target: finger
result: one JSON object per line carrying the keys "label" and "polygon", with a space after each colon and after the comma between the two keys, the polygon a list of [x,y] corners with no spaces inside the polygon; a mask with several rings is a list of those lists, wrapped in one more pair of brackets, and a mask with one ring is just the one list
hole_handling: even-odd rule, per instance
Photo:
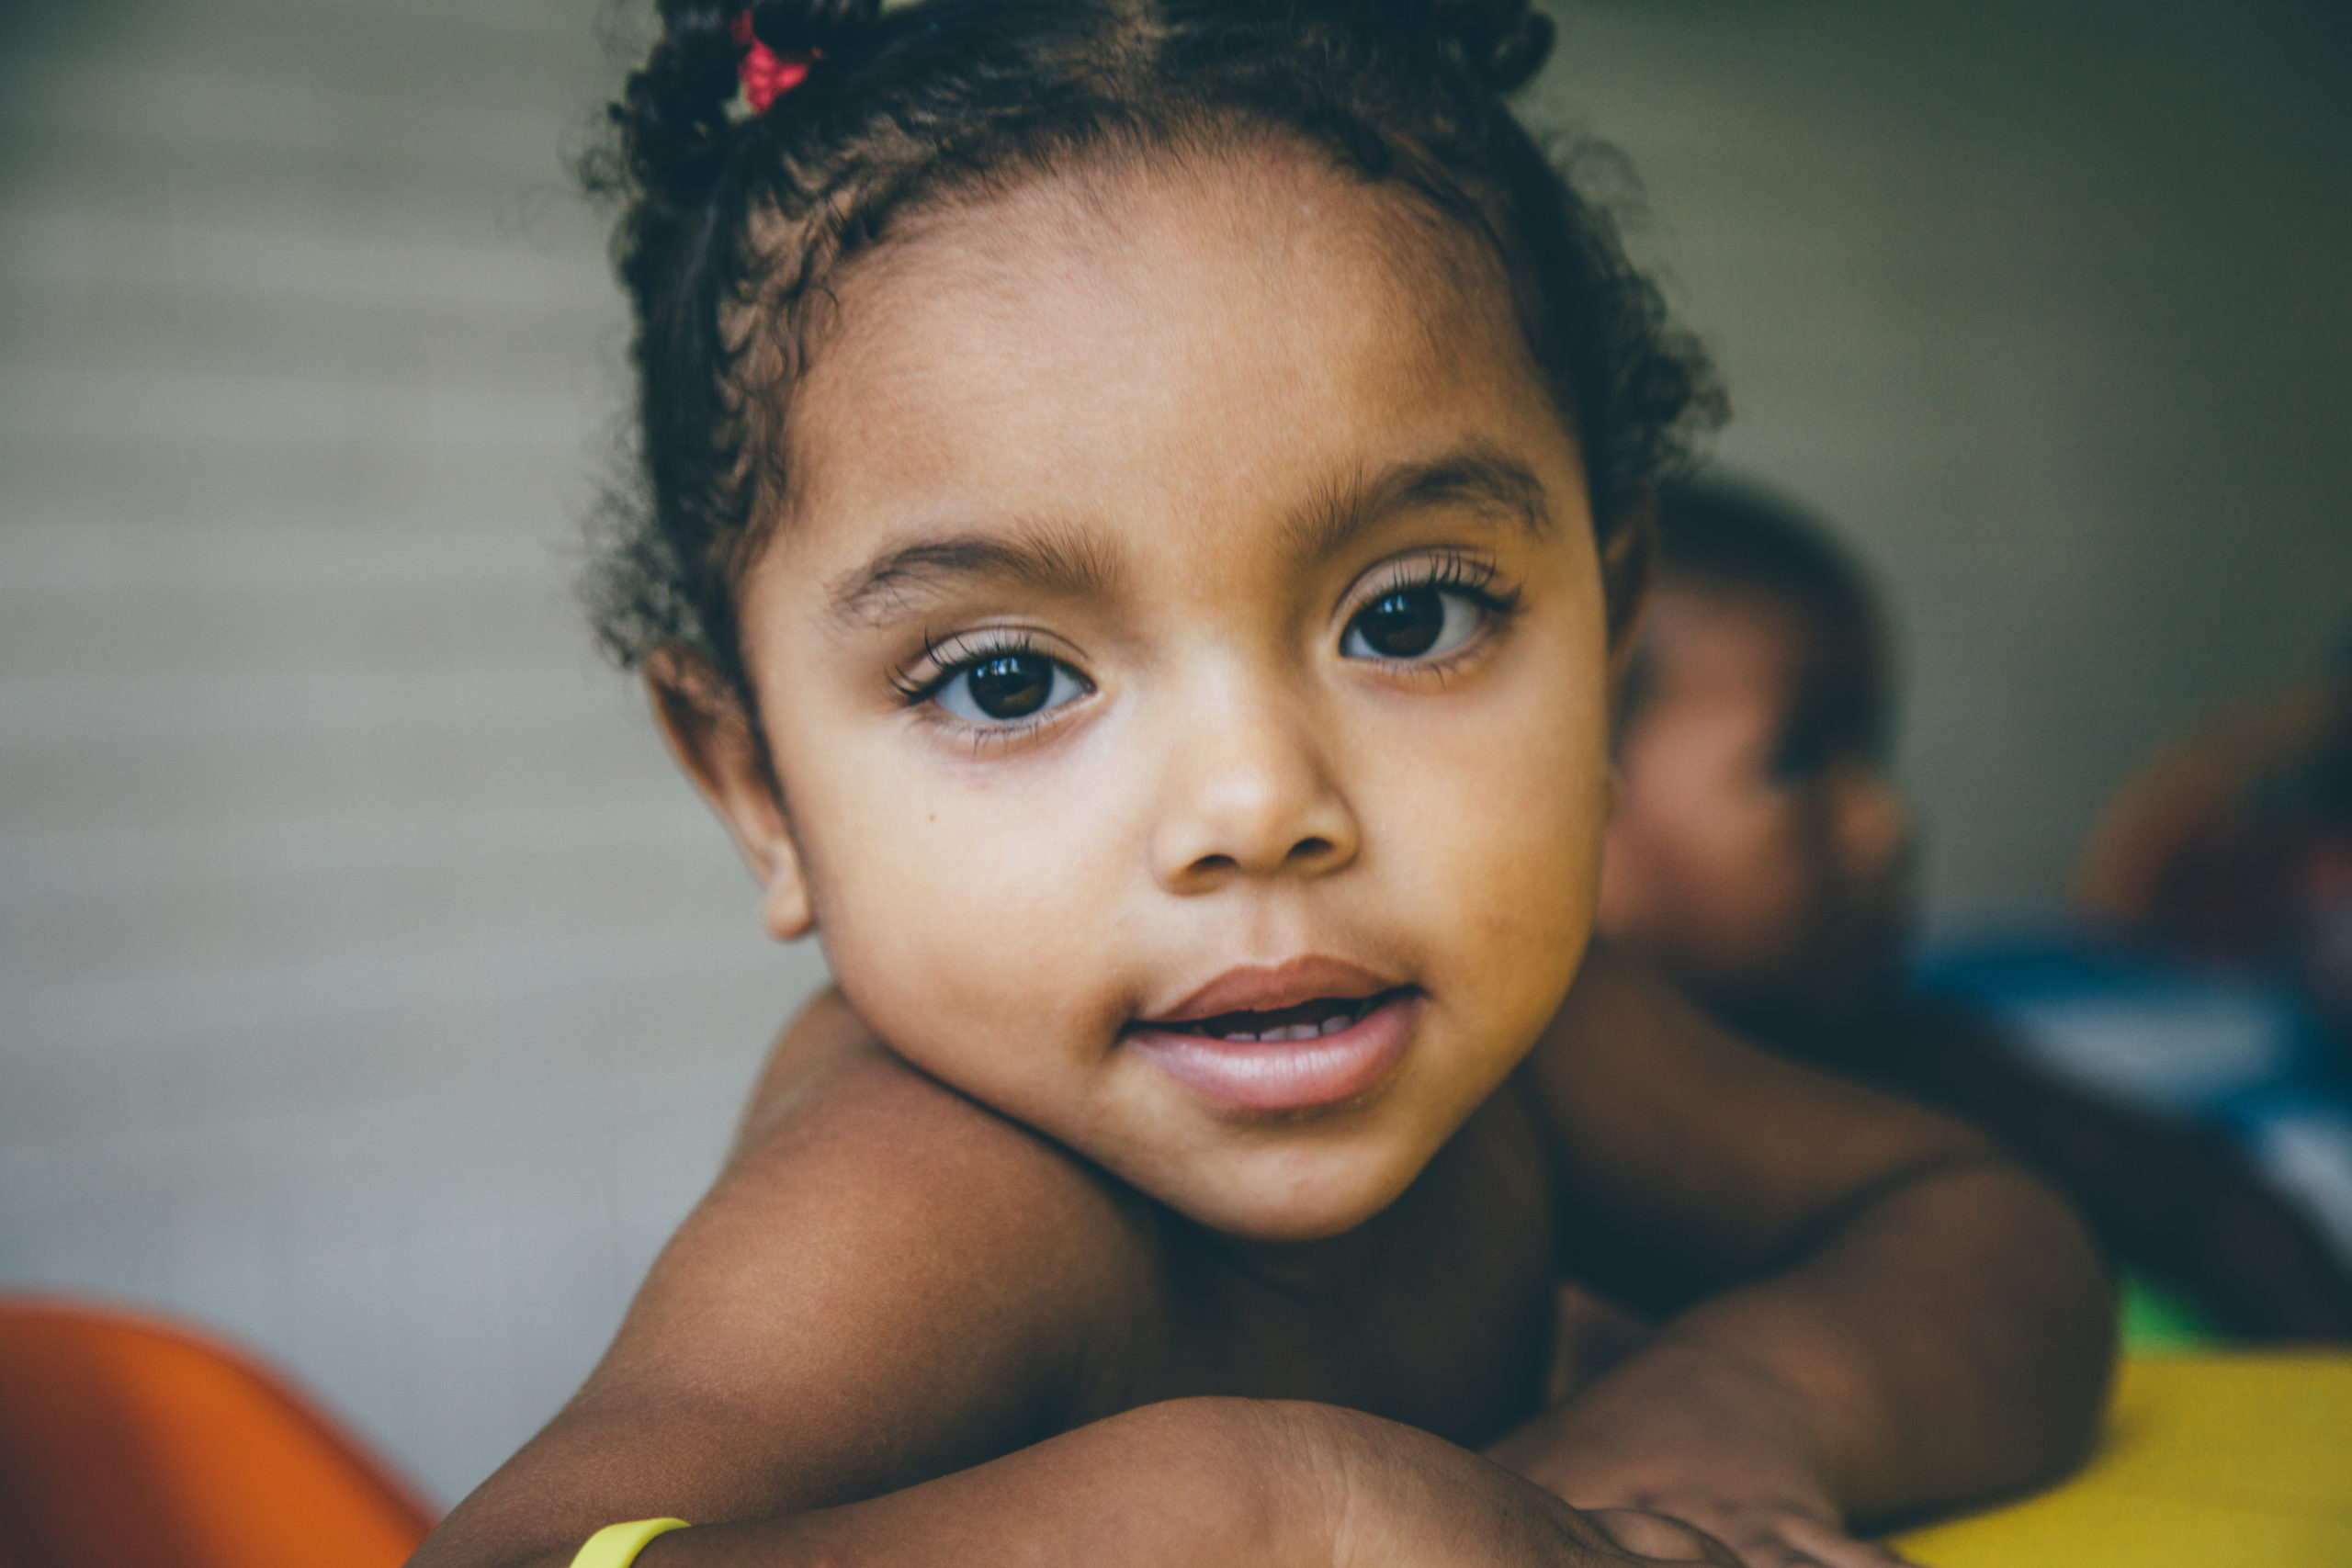
{"label": "finger", "polygon": [[1832,1564],[1818,1560],[1776,1533],[1765,1532],[1743,1536],[1735,1542],[1736,1556],[1744,1568],[1837,1568]]}
{"label": "finger", "polygon": [[1675,1517],[1633,1509],[1589,1510],[1587,1515],[1613,1542],[1629,1552],[1658,1562],[1710,1564],[1717,1568],[1747,1568],[1737,1556],[1715,1538]]}
{"label": "finger", "polygon": [[1791,1515],[1779,1521],[1779,1532],[1791,1546],[1829,1568],[1918,1568],[1916,1564],[1883,1546],[1856,1540],[1835,1528],[1807,1517]]}
{"label": "finger", "polygon": [[1782,1540],[1775,1539],[1749,1542],[1740,1549],[1739,1557],[1744,1568],[1834,1568]]}

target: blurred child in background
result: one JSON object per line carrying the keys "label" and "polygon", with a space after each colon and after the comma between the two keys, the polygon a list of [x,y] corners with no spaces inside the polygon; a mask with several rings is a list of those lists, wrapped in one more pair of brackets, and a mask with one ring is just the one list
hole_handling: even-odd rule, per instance
{"label": "blurred child in background", "polygon": [[1781,502],[1747,491],[1706,485],[1671,490],[1662,498],[1657,587],[1622,710],[1617,747],[1620,800],[1607,834],[1598,919],[1606,936],[1657,964],[1728,1021],[1791,1055],[1911,1095],[1980,1121],[2071,1193],[2116,1261],[2189,1296],[2222,1330],[2249,1338],[2352,1338],[2352,1280],[2309,1219],[2278,1198],[2222,1136],[2094,1093],[2054,1074],[2018,1048],[1989,1014],[1917,993],[1905,978],[1911,914],[1909,816],[1885,762],[1894,705],[1886,632],[1873,593],[1852,561],[1817,527]]}

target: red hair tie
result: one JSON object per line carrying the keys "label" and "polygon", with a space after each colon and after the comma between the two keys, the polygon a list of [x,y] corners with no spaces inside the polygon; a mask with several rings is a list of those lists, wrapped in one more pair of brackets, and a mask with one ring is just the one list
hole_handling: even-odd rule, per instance
{"label": "red hair tie", "polygon": [[749,8],[735,16],[729,32],[734,42],[745,51],[737,67],[743,100],[753,116],[763,116],[776,98],[805,82],[816,54],[778,54],[756,36]]}

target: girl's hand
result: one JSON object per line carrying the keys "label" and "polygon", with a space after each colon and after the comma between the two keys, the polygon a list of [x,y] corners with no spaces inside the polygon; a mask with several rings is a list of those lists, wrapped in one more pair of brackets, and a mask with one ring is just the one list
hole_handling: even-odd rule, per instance
{"label": "girl's hand", "polygon": [[1390,1568],[1393,1564],[1519,1563],[1530,1568],[1633,1568],[1636,1565],[1683,1564],[1747,1568],[1723,1542],[1685,1520],[1641,1508],[1581,1509],[1496,1463],[1419,1430],[1329,1405],[1283,1405],[1302,1476],[1315,1478],[1309,1492],[1320,1492],[1333,1568]]}
{"label": "girl's hand", "polygon": [[[1736,1499],[1693,1495],[1645,1495],[1638,1498],[1642,1511],[1593,1510],[1589,1513],[1630,1550],[1644,1550],[1645,1540],[1669,1540],[1665,1535],[1643,1535],[1653,1520],[1721,1545],[1722,1557],[1690,1557],[1687,1561],[1732,1563],[1740,1568],[1917,1568],[1884,1547],[1851,1538],[1833,1518],[1809,1506],[1792,1501]],[[1622,1534],[1617,1520],[1634,1521]]]}
{"label": "girl's hand", "polygon": [[1714,1564],[1714,1568],[1745,1568],[1740,1560],[1719,1540],[1680,1519],[1658,1513],[1631,1509],[1588,1510],[1582,1517],[1605,1533],[1611,1541],[1629,1555],[1627,1561],[1646,1563]]}
{"label": "girl's hand", "polygon": [[1904,1559],[1847,1533],[1829,1494],[1804,1457],[1811,1450],[1801,1405],[1776,1381],[1751,1366],[1689,1344],[1666,1340],[1645,1345],[1591,1387],[1540,1416],[1488,1450],[1488,1457],[1600,1519],[1636,1521],[1623,1539],[1629,1550],[1642,1550],[1644,1520],[1668,1518],[1723,1543],[1737,1568],[1899,1568]]}

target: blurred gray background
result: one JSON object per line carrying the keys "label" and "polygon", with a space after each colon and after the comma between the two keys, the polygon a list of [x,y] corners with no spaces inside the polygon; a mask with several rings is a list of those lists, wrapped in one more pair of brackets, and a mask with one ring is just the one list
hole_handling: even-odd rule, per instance
{"label": "blurred gray background", "polygon": [[[0,13],[0,1286],[96,1293],[167,1309],[258,1346],[448,1503],[544,1421],[588,1367],[659,1243],[711,1172],[764,1040],[823,972],[814,949],[774,950],[756,932],[754,895],[621,680],[597,666],[569,596],[578,525],[608,466],[626,340],[595,216],[571,194],[563,164],[620,74],[599,36],[638,36],[642,17],[585,0],[193,0],[14,4]],[[1904,761],[1927,818],[1930,912],[1940,924],[2050,912],[2094,809],[2137,753],[2211,699],[2307,671],[2352,613],[2352,31],[2319,4],[1612,0],[1572,7],[1532,117],[1622,145],[1649,197],[1634,242],[1719,356],[1738,408],[1724,456],[1816,502],[1852,536],[1894,600],[1911,683]]]}

